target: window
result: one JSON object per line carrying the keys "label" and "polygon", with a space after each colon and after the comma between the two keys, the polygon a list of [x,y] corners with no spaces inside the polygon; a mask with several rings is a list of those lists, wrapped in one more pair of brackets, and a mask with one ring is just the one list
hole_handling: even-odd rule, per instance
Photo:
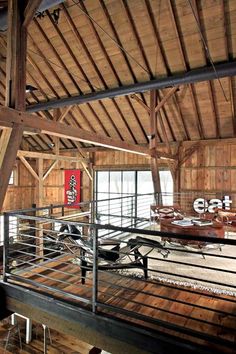
{"label": "window", "polygon": [[[96,186],[95,184],[96,200],[98,201],[97,214],[97,220],[103,224],[107,223],[119,226],[133,226],[134,217],[145,218],[149,218],[150,214],[150,206],[153,202],[153,195],[154,191],[151,171],[97,171],[96,176]],[[169,205],[173,205],[173,181],[170,171],[163,171],[160,171],[161,188],[163,193],[163,200],[164,204]],[[131,198],[126,198],[127,195],[135,195]],[[99,231],[99,235],[104,234],[104,231]],[[120,196],[122,196],[122,200],[121,202]],[[119,197],[119,200],[114,198]]]}
{"label": "window", "polygon": [[153,196],[154,190],[153,186],[152,175],[150,171],[137,171],[137,193],[140,194],[144,194],[148,196],[139,197],[137,200],[137,215],[138,217],[142,217],[149,218],[150,214],[150,213],[149,209],[145,209],[141,206],[144,204],[147,205],[151,205],[153,202]]}
{"label": "window", "polygon": [[[17,217],[11,216],[9,218],[9,232],[10,242],[13,242],[17,240],[18,230],[18,222]],[[2,214],[0,217],[0,245],[3,245],[4,239],[4,217]]]}
{"label": "window", "polygon": [[14,171],[12,171],[9,181],[9,185],[14,185]]}
{"label": "window", "polygon": [[164,171],[160,171],[160,178],[161,186],[161,190],[163,194],[162,200],[164,205],[173,205],[173,193],[174,189],[173,184],[173,179],[170,171],[166,170],[162,170]]}

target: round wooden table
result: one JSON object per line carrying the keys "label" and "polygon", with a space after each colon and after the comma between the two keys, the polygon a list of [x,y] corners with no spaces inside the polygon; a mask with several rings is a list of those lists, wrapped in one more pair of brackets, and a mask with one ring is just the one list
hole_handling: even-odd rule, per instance
{"label": "round wooden table", "polygon": [[[173,219],[171,220],[161,220],[160,227],[160,231],[165,232],[171,233],[188,235],[197,236],[206,236],[220,238],[224,238],[225,234],[223,224],[218,222],[213,222],[212,225],[201,226],[193,225],[189,226],[185,226],[177,225],[172,223]],[[170,236],[166,237],[162,237],[162,240],[166,241],[170,241],[179,243],[183,245],[187,245],[194,244],[199,246],[200,247],[204,246],[207,242],[203,241],[179,239],[175,236],[173,239],[170,234]]]}

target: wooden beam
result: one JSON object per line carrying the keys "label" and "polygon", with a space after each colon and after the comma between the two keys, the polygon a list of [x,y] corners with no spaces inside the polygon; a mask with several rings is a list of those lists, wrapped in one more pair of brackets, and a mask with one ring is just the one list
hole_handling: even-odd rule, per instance
{"label": "wooden beam", "polygon": [[81,161],[85,163],[87,162],[87,160],[83,158],[74,157],[58,155],[54,154],[43,153],[39,152],[27,151],[19,150],[17,154],[18,157],[22,157],[21,156],[25,157],[38,159],[40,158],[50,160],[64,161],[75,162],[81,162]]}
{"label": "wooden beam", "polygon": [[[150,152],[151,154],[156,150],[158,142],[157,139],[157,114],[155,110],[157,99],[157,94],[156,90],[152,90],[151,92],[150,90],[150,131],[151,137],[149,146],[150,148]],[[154,193],[161,193],[161,189],[159,172],[158,157],[154,155],[150,155],[152,156],[150,160],[150,166],[151,170],[154,189]]]}
{"label": "wooden beam", "polygon": [[150,109],[144,102],[144,101],[135,94],[132,94],[130,97],[138,102],[150,115]]}
{"label": "wooden beam", "polygon": [[181,166],[184,163],[191,157],[194,152],[198,150],[201,146],[202,145],[198,142],[194,144],[193,145],[186,149],[183,155],[179,160],[179,164],[177,165]]}
{"label": "wooden beam", "polygon": [[37,11],[39,7],[42,2],[42,0],[36,0],[32,1],[29,1],[25,9],[24,14],[24,18],[23,25],[26,29],[27,28],[34,17],[36,12]]}
{"label": "wooden beam", "polygon": [[93,178],[85,164],[82,162],[81,163],[86,173],[90,179],[92,182],[93,180]]}
{"label": "wooden beam", "polygon": [[[226,5],[224,4],[224,0],[221,0],[220,2],[221,12],[223,15],[223,24],[224,32],[223,30],[224,36],[225,55],[229,60],[230,46],[230,37],[228,33],[228,26],[225,24],[228,23],[230,14],[228,12],[226,9]],[[236,126],[235,107],[235,101],[233,86],[232,78],[230,77],[228,78],[229,88],[229,100],[231,105],[232,119],[232,123],[234,134],[235,137],[236,135]]]}
{"label": "wooden beam", "polygon": [[[159,165],[157,157],[154,157],[150,159],[150,164],[152,176],[153,181],[154,191],[155,194],[159,194],[159,200],[161,195],[158,193],[161,193],[160,177],[159,172]],[[158,201],[161,203],[161,200]]]}
{"label": "wooden beam", "polygon": [[46,172],[43,176],[43,181],[44,181],[56,165],[57,165],[58,161],[59,160],[55,160],[50,166]]}
{"label": "wooden beam", "polygon": [[166,145],[168,153],[169,154],[171,155],[171,148],[170,143],[167,136],[166,130],[164,125],[163,118],[161,114],[159,114],[159,119],[160,125],[163,135],[164,141]]}
{"label": "wooden beam", "polygon": [[[52,137],[54,145],[53,151],[54,153],[59,155],[60,147],[60,141],[58,137],[54,137],[54,136]],[[53,110],[53,121],[58,121],[60,116],[60,110],[61,109],[57,108]]]}
{"label": "wooden beam", "polygon": [[22,139],[23,129],[23,125],[15,124],[14,123],[11,133],[5,152],[5,154],[0,170],[0,210],[2,210],[2,208],[8,186],[10,176],[12,172],[13,168],[16,158],[17,152],[19,148]]}
{"label": "wooden beam", "polygon": [[77,148],[78,151],[82,157],[83,158],[87,160],[83,150],[82,149],[79,145],[78,142],[75,142],[75,144]]}
{"label": "wooden beam", "polygon": [[18,0],[9,0],[8,5],[8,20],[7,43],[7,57],[6,80],[6,106],[8,106],[20,110],[25,110],[25,101],[26,79],[26,57],[27,35],[26,28],[22,26],[23,17],[24,11],[24,6],[25,2]]}
{"label": "wooden beam", "polygon": [[156,114],[155,110],[157,98],[156,90],[152,90],[151,92],[150,90],[150,137],[149,148],[151,149],[156,148],[158,143],[157,138],[157,125]]}
{"label": "wooden beam", "polygon": [[[166,107],[164,106],[162,106],[161,110],[157,113],[162,116],[163,122],[165,119],[166,125],[171,135],[171,140],[173,141],[177,140],[176,137],[175,129],[173,128],[173,124],[170,123],[169,115],[170,116],[172,116],[173,113],[174,99],[175,92],[172,97],[172,104],[173,105],[169,106],[169,114],[167,114]],[[159,101],[162,100],[161,91],[159,91],[157,95]]]}
{"label": "wooden beam", "polygon": [[179,88],[179,86],[174,86],[176,87],[172,87],[168,92],[162,99],[155,108],[155,112],[157,113],[163,106],[166,102]]}
{"label": "wooden beam", "polygon": [[[179,27],[178,22],[175,17],[177,17],[175,13],[174,6],[170,0],[168,0],[169,13],[170,13],[172,20],[173,27],[176,35],[176,43],[179,49],[181,60],[182,58],[182,63],[184,70],[188,71],[191,70],[191,69],[188,63],[188,58],[187,58],[183,39],[182,38]],[[201,137],[203,136],[202,129],[199,112],[195,99],[194,88],[192,84],[191,83],[187,86],[190,91],[191,98],[196,118],[196,124],[199,134],[200,138]],[[188,137],[190,136],[185,123],[183,119],[183,121],[185,126],[186,134],[187,132]],[[179,107],[180,111],[181,111],[180,105],[177,103]]]}
{"label": "wooden beam", "polygon": [[41,133],[48,134],[52,136],[57,136],[63,138],[68,138],[77,141],[82,141],[87,143],[91,143],[96,145],[105,146],[114,149],[131,152],[136,154],[145,155],[149,155],[149,151],[148,148],[138,145],[132,144],[96,134],[82,129],[74,127],[72,130],[70,126],[60,123],[43,119],[38,116],[36,120],[34,116],[24,112],[20,112],[4,107],[0,107],[0,126],[5,126],[10,123],[8,122],[21,124],[25,126],[27,131],[28,128],[41,129]]}
{"label": "wooden beam", "polygon": [[[86,173],[91,181],[93,180],[93,178],[88,169],[86,165],[82,160],[81,163]],[[75,142],[76,145],[79,153],[84,157],[84,155],[82,151],[77,142]],[[88,162],[89,164],[89,161]]]}
{"label": "wooden beam", "polygon": [[32,167],[29,163],[23,156],[19,156],[19,157],[21,161],[31,174],[35,179],[39,180],[39,177]]}
{"label": "wooden beam", "polygon": [[[224,138],[220,139],[208,139],[198,140],[197,142],[201,144],[201,146],[205,146],[220,145],[236,144],[236,138]],[[90,153],[102,151],[104,152],[109,150],[108,148],[96,147],[88,147],[86,148],[82,148],[82,151]],[[157,155],[160,159],[161,157],[165,158],[176,159],[176,154],[172,155],[170,155],[164,152],[157,150]],[[186,141],[182,141],[183,147],[188,147],[193,145],[195,141],[191,141],[187,140]],[[172,148],[172,149],[176,149],[179,143],[175,142],[171,142],[170,144]],[[161,142],[158,142],[158,148],[162,148],[165,147],[165,144]],[[153,156],[155,155],[155,150],[151,151],[150,150],[150,155]],[[72,149],[69,151],[76,151],[76,149]]]}
{"label": "wooden beam", "polygon": [[0,169],[5,155],[8,144],[12,130],[12,128],[4,128],[1,134],[0,143]]}
{"label": "wooden beam", "polygon": [[65,109],[61,114],[57,121],[60,122],[62,122],[66,116],[72,108],[74,106],[69,106],[65,108]]}

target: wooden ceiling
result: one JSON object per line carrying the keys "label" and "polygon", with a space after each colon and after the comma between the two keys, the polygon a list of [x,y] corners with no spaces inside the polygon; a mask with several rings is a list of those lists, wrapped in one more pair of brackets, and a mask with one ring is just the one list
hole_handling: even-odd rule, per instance
{"label": "wooden ceiling", "polygon": [[[88,93],[168,76],[198,68],[236,59],[236,0],[67,0],[62,4],[43,13],[43,16],[34,18],[28,30],[27,83],[38,89],[27,94],[27,105]],[[169,142],[176,141],[231,138],[236,136],[235,100],[236,94],[236,77],[219,79],[180,86],[178,91],[174,93],[159,112],[158,127],[158,142],[164,142],[166,132]],[[63,119],[66,124],[79,127],[95,133],[132,143],[146,145],[150,134],[150,118],[148,112],[138,101],[129,95],[110,99],[105,99],[73,106]],[[4,103],[5,96],[6,48],[6,35],[2,33],[0,39],[0,103]],[[39,134],[24,136],[31,150],[49,150],[54,142],[50,136]],[[75,143],[66,139],[60,139],[60,148],[76,148]],[[46,119],[53,119],[53,110],[36,113]],[[149,105],[150,92],[135,95]],[[169,89],[158,90],[159,101],[165,96]],[[54,16],[56,8],[60,8],[58,24]],[[164,124],[165,132],[160,125],[160,118]]]}

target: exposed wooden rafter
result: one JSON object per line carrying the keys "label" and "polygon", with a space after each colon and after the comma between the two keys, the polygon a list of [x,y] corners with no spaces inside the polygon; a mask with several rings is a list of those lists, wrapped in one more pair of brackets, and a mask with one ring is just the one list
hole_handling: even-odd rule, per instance
{"label": "exposed wooden rafter", "polygon": [[[229,47],[229,39],[228,26],[226,25],[227,21],[230,21],[229,16],[230,16],[228,12],[225,5],[224,0],[220,0],[221,12],[223,16],[224,39],[225,51],[226,56],[228,60],[231,59],[232,55]],[[235,101],[236,101],[234,92],[232,78],[230,77],[228,78],[229,84],[229,99],[231,103],[232,121],[234,136],[236,136],[236,124],[235,105]]]}
{"label": "exposed wooden rafter", "polygon": [[[176,33],[176,42],[179,49],[179,51],[183,66],[186,71],[191,69],[188,63],[187,56],[186,52],[184,48],[184,43],[179,28],[179,26],[176,20],[176,16],[174,10],[174,5],[172,5],[173,1],[171,0],[167,0],[168,2],[168,6],[173,25],[175,33]],[[200,138],[204,138],[203,133],[203,129],[200,120],[199,111],[196,102],[193,84],[190,83],[188,86],[190,93],[192,104],[196,119],[196,126],[199,133]],[[183,119],[183,125],[184,125],[187,136],[191,137],[188,131],[188,129],[185,121]],[[179,113],[181,109],[177,99],[176,97],[177,104],[179,108]]]}
{"label": "exposed wooden rafter", "polygon": [[90,132],[82,129],[78,128],[71,129],[71,127],[67,125],[60,123],[43,119],[39,117],[35,121],[34,116],[24,112],[18,112],[5,107],[0,107],[0,126],[9,126],[9,122],[24,125],[26,130],[29,128],[40,129],[42,133],[63,138],[69,138],[76,141],[82,141],[96,145],[105,146],[119,150],[127,151],[143,155],[149,155],[149,150],[145,147],[140,146],[102,136]]}
{"label": "exposed wooden rafter", "polygon": [[[93,57],[90,52],[83,39],[76,27],[71,16],[70,15],[64,4],[62,4],[61,7],[62,8],[64,13],[67,20],[67,22],[75,36],[75,39],[82,48],[84,56],[85,56],[87,60],[92,66],[92,67],[100,81],[105,88],[109,88],[108,87],[105,80],[93,58]],[[102,101],[99,101],[100,104],[103,111],[110,122],[115,131],[121,139],[122,140],[124,140],[123,136],[123,132],[120,132],[115,123]],[[105,48],[102,43],[103,42],[98,41],[99,46],[100,44],[101,50],[103,51],[105,58],[108,60],[108,64],[112,65],[110,59],[106,53]],[[88,22],[93,30],[96,39],[96,31],[94,27],[93,28],[91,24],[88,20]],[[116,78],[118,78],[118,82],[121,84],[117,75],[115,71]],[[123,121],[123,116],[121,116],[121,117]],[[115,104],[115,100],[113,103]]]}
{"label": "exposed wooden rafter", "polygon": [[[44,18],[33,17],[40,0],[35,0],[20,9],[23,29],[27,29],[29,39],[28,44],[27,83],[38,89],[28,93],[20,109],[26,104],[30,112],[36,111],[35,120],[40,116],[50,121],[54,119],[51,109],[61,109],[58,119],[73,130],[77,128],[99,135],[146,147],[150,134],[152,141],[154,134],[149,133],[150,122],[149,91],[158,88],[157,101],[161,106],[155,106],[158,112],[156,136],[159,148],[155,150],[157,158],[165,157],[162,148],[168,159],[172,159],[171,149],[175,152],[172,143],[186,140],[199,141],[216,138],[223,139],[236,136],[235,98],[236,92],[236,71],[233,35],[233,9],[231,5],[232,0],[204,1],[191,0],[186,8],[189,16],[183,16],[181,1],[169,0],[164,1],[138,0],[137,5],[134,1],[118,0],[113,8],[106,0],[99,0],[94,4],[82,0],[72,7],[66,1],[60,4],[62,22],[56,25],[50,10]],[[58,155],[60,150],[71,150],[86,147],[89,141],[72,140],[66,135],[55,136],[47,135],[41,130],[28,127],[23,138],[21,149],[29,149],[37,151],[49,151]],[[0,66],[0,104],[4,104],[5,94],[12,85],[12,94],[6,93],[14,110],[15,92],[15,80],[24,67],[19,63],[21,54],[17,58],[17,71],[15,76],[3,60]],[[0,58],[6,58],[6,32],[0,36]],[[171,95],[171,102],[163,103],[162,100],[171,88],[181,85],[181,90]],[[217,73],[222,80],[223,93],[217,80]],[[21,95],[26,82],[21,79]],[[20,40],[16,45],[15,35],[12,35],[14,46],[19,46]],[[12,124],[5,121],[4,126],[11,128]],[[159,19],[165,23],[164,27],[159,24]],[[209,56],[211,56],[215,69],[215,73]],[[23,0],[19,4],[26,4],[28,0]],[[220,12],[220,21],[215,21]],[[10,84],[5,85],[5,76]],[[194,10],[195,16],[191,13],[191,6]]]}

